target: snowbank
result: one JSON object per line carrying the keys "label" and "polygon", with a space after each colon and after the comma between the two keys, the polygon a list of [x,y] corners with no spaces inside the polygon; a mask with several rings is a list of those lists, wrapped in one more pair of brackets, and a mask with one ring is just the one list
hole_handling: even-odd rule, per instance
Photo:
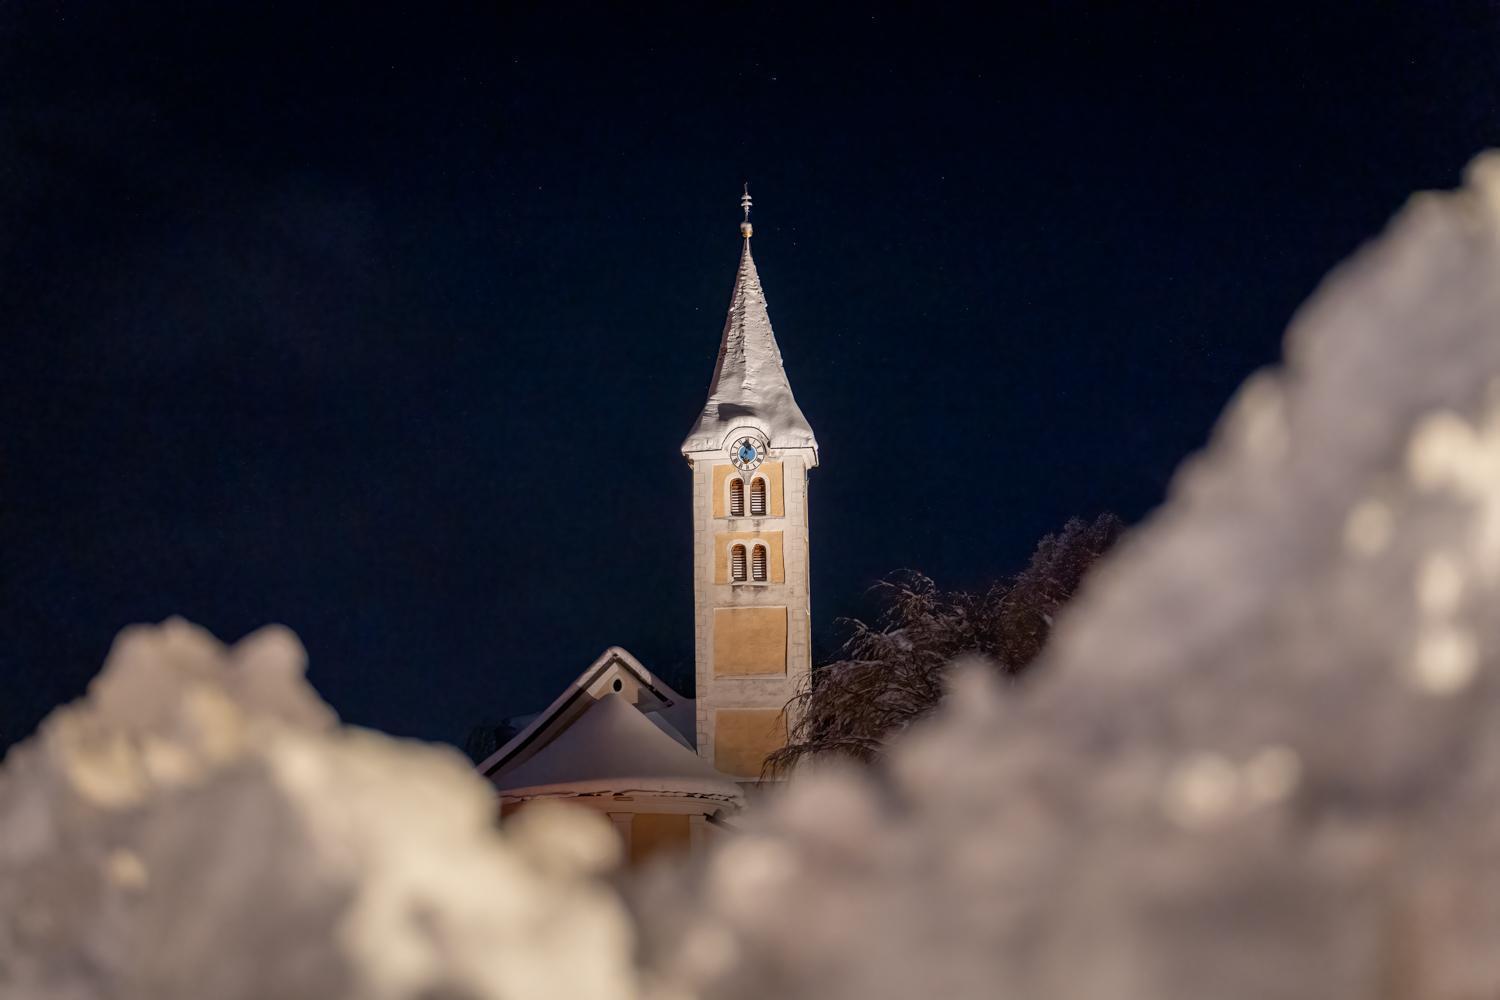
{"label": "snowbank", "polygon": [[632,995],[629,926],[614,897],[591,877],[612,863],[617,844],[605,820],[561,807],[532,811],[500,838],[491,791],[458,754],[339,725],[303,678],[303,650],[288,630],[268,627],[228,650],[196,626],[173,621],[123,632],[86,698],[51,715],[34,738],[12,750],[0,771],[0,998],[55,1000],[101,997],[200,1000],[412,1000],[445,997],[623,998]]}
{"label": "snowbank", "polygon": [[[1382,239],[1332,275],[1290,327],[1284,369],[1255,375],[1238,394],[1205,452],[1181,470],[1168,503],[1108,561],[1061,624],[1035,686],[1009,698],[969,672],[943,717],[899,746],[883,786],[850,772],[808,777],[710,861],[702,877],[657,883],[645,896],[651,973],[658,996],[831,998],[962,997],[1266,1000],[1333,997],[1470,998],[1500,994],[1500,317],[1500,156],[1475,162],[1465,191],[1416,197]],[[685,913],[654,902],[683,894],[694,902]]]}

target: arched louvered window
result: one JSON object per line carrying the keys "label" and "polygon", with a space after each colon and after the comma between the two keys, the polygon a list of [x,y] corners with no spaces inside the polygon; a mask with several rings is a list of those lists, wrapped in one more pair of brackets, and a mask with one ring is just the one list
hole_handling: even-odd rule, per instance
{"label": "arched louvered window", "polygon": [[747,557],[745,545],[734,545],[731,551],[731,573],[733,582],[744,582],[747,578]]}
{"label": "arched louvered window", "polygon": [[745,513],[745,506],[744,483],[739,479],[733,479],[730,483],[729,513],[731,517],[743,517]]}
{"label": "arched louvered window", "polygon": [[750,507],[751,516],[766,516],[766,480],[762,478],[755,478],[751,484]]}
{"label": "arched louvered window", "polygon": [[767,578],[767,548],[762,545],[754,545],[752,552],[751,574],[753,580],[757,582],[765,582]]}

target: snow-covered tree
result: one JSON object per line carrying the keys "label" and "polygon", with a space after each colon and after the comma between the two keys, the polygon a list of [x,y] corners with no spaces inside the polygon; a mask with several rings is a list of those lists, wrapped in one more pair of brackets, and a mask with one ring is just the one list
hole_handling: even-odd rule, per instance
{"label": "snow-covered tree", "polygon": [[793,722],[788,745],[770,757],[768,768],[782,772],[810,755],[836,754],[867,761],[878,757],[886,740],[932,710],[944,695],[948,670],[955,659],[974,654],[985,657],[1000,674],[1013,678],[1025,672],[1044,645],[1058,611],[1070,600],[1090,566],[1119,538],[1124,526],[1118,517],[1107,513],[1092,520],[1070,519],[1060,532],[1043,537],[1024,571],[979,593],[940,590],[925,574],[906,570],[876,585],[884,606],[873,625],[855,619],[841,658],[817,669],[791,706]]}

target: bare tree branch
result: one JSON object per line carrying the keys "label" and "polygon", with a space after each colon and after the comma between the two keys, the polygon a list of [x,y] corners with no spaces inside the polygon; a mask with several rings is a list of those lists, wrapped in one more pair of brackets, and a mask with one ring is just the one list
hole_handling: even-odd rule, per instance
{"label": "bare tree branch", "polygon": [[1012,578],[995,584],[982,594],[939,590],[931,578],[912,570],[899,571],[871,588],[883,606],[873,625],[853,618],[839,622],[850,631],[840,659],[817,668],[786,706],[792,725],[787,745],[767,758],[765,774],[785,773],[805,758],[833,754],[867,762],[878,760],[888,739],[933,709],[944,695],[947,666],[958,656],[978,653],[1007,678],[1023,675],[1045,644],[1058,611],[1073,596],[1089,568],[1115,543],[1125,527],[1118,517],[1107,513],[1090,521],[1073,518],[1058,533],[1042,538],[1026,568]]}

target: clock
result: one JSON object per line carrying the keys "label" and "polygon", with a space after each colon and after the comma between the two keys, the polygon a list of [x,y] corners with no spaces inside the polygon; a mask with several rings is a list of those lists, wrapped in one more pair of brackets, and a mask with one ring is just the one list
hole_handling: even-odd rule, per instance
{"label": "clock", "polygon": [[730,446],[730,459],[735,468],[742,472],[748,472],[753,470],[761,464],[765,456],[765,447],[763,443],[750,436],[745,436],[738,439]]}

